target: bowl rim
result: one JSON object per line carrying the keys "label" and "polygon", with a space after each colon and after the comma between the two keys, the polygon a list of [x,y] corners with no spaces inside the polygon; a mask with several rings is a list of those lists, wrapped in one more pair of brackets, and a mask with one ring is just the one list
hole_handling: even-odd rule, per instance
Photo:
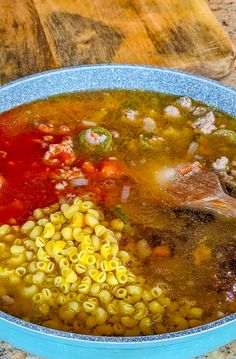
{"label": "bowl rim", "polygon": [[68,73],[72,71],[83,69],[87,69],[88,70],[97,68],[99,69],[106,68],[135,69],[140,69],[138,70],[147,69],[154,70],[158,72],[163,72],[167,73],[180,74],[184,77],[189,78],[201,80],[202,82],[211,83],[216,85],[220,88],[224,88],[231,91],[236,92],[236,88],[226,84],[223,84],[217,80],[195,73],[178,69],[161,66],[148,65],[138,64],[133,64],[113,63],[115,64],[107,63],[102,64],[87,64],[62,67],[57,68],[43,71],[32,74],[27,75],[22,77],[0,85],[0,92],[5,89],[10,88],[24,82],[24,83],[31,80],[39,78],[46,77],[53,74],[60,73]]}
{"label": "bowl rim", "polygon": [[[56,338],[66,339],[74,341],[85,342],[93,342],[107,344],[139,344],[165,342],[175,339],[179,339],[184,338],[198,334],[208,332],[231,323],[236,323],[236,313],[229,315],[217,320],[197,327],[170,333],[143,336],[127,337],[98,336],[79,334],[52,329],[28,322],[8,314],[4,312],[0,311],[0,320],[13,326],[22,328],[28,331],[45,335]],[[206,78],[206,77],[188,72],[164,67],[144,65],[122,64],[97,64],[95,65],[85,65],[73,66],[45,71],[20,78],[0,86],[0,95],[12,88],[30,81],[33,81],[39,78],[50,78],[51,75],[56,74],[71,74],[69,72],[98,69],[133,69],[141,71],[146,70],[156,71],[162,73],[174,74],[181,77],[197,81],[204,83],[211,84],[220,89],[224,89],[232,93],[236,98],[236,89],[228,85],[222,84],[215,80]]]}
{"label": "bowl rim", "polygon": [[[23,85],[29,82],[33,82],[44,78],[50,80],[50,78],[59,74],[66,76],[72,75],[77,73],[93,70],[97,75],[97,70],[100,72],[109,70],[112,74],[114,70],[120,70],[130,72],[135,71],[144,72],[148,75],[148,71],[153,72],[153,71],[160,75],[161,74],[165,74],[168,76],[178,77],[180,81],[185,79],[190,83],[191,82],[197,84],[205,84],[211,87],[211,92],[216,93],[223,91],[224,97],[223,101],[216,101],[219,102],[224,102],[226,98],[226,93],[230,97],[230,101],[234,103],[224,105],[224,109],[220,110],[236,117],[236,108],[234,99],[232,99],[236,94],[236,88],[225,84],[223,84],[216,80],[208,78],[204,76],[190,72],[166,67],[137,64],[124,64],[120,63],[112,64],[106,63],[104,64],[92,64],[63,67],[28,75],[4,84],[0,86],[0,96],[3,95],[10,90],[17,90],[17,86]],[[63,92],[55,92],[57,93],[45,97],[41,96],[31,101],[24,101],[13,106],[10,105],[6,110],[0,103],[0,113],[4,112],[17,106],[45,98],[62,93]],[[91,89],[81,89],[64,92],[63,93],[83,91],[103,90],[112,89],[112,87],[103,87],[98,85],[96,88],[92,87]],[[115,87],[115,89],[142,89],[155,92],[157,90],[145,89],[141,87],[122,87]],[[211,93],[206,102],[214,102],[216,99],[211,98]],[[195,99],[200,102],[204,102],[204,99]],[[214,103],[209,105],[214,107]],[[181,95],[185,97],[189,95]],[[220,109],[220,107],[216,106],[215,107]],[[194,97],[190,95],[188,96],[194,98]],[[171,93],[170,91],[165,93]]]}
{"label": "bowl rim", "polygon": [[236,313],[227,316],[212,322],[196,327],[184,330],[173,332],[161,334],[148,335],[144,336],[123,337],[105,336],[98,336],[68,332],[60,330],[52,329],[28,322],[8,314],[4,312],[0,311],[0,319],[16,328],[22,328],[31,333],[40,334],[48,336],[52,338],[63,339],[72,341],[76,341],[88,343],[113,344],[139,344],[156,343],[160,342],[163,343],[178,339],[190,337],[203,333],[211,332],[218,328],[221,328],[231,323],[236,324]]}

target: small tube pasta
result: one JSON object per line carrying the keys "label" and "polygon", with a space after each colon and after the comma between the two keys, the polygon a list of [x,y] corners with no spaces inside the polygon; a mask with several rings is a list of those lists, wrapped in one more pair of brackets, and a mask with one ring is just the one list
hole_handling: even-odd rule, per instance
{"label": "small tube pasta", "polygon": [[111,259],[112,255],[112,251],[110,246],[107,242],[106,244],[103,244],[100,249],[101,254],[103,258],[108,260]]}
{"label": "small tube pasta", "polygon": [[93,313],[95,317],[96,323],[99,324],[104,324],[106,322],[108,314],[107,313],[105,309],[101,307],[97,307],[97,309],[96,307]]}
{"label": "small tube pasta", "polygon": [[38,291],[38,287],[36,285],[32,284],[32,285],[27,287],[23,287],[21,288],[21,292],[22,296],[27,297],[31,297],[37,293]]}
{"label": "small tube pasta", "polygon": [[37,252],[37,258],[41,261],[49,261],[50,259],[50,258],[47,253],[43,248],[39,248]]}
{"label": "small tube pasta", "polygon": [[15,271],[16,271],[16,275],[17,274],[21,277],[25,275],[26,273],[26,268],[22,266],[18,267],[17,267]]}
{"label": "small tube pasta", "polygon": [[93,246],[94,250],[95,251],[99,251],[101,247],[101,241],[99,237],[95,235],[92,235],[91,238],[91,245]]}
{"label": "small tube pasta", "polygon": [[125,298],[127,295],[127,290],[124,288],[117,287],[113,289],[113,294],[116,298],[121,299]]}
{"label": "small tube pasta", "polygon": [[40,237],[43,231],[43,227],[42,227],[38,225],[34,227],[30,233],[30,238],[33,238]]}
{"label": "small tube pasta", "polygon": [[73,238],[73,232],[72,228],[68,227],[64,227],[61,231],[63,238],[68,241],[68,240],[72,240]]}
{"label": "small tube pasta", "polygon": [[[35,222],[33,221],[28,221],[24,223],[21,227],[21,232],[25,234],[32,231],[35,226]],[[0,237],[1,235],[1,228],[4,226],[1,226],[0,229]],[[7,229],[10,229],[10,225],[9,228]]]}
{"label": "small tube pasta", "polygon": [[46,275],[45,272],[39,271],[37,272],[34,274],[33,273],[32,282],[33,284],[38,285],[42,284],[45,280],[46,279]]}
{"label": "small tube pasta", "polygon": [[51,247],[48,252],[49,252],[49,254],[54,256],[60,253],[62,253],[62,252],[66,245],[66,242],[62,240],[56,240],[58,241],[53,241],[48,242],[48,244],[51,242]]}
{"label": "small tube pasta", "polygon": [[139,321],[135,319],[128,316],[122,316],[121,319],[121,324],[122,324],[127,328],[132,328],[138,325],[139,323]]}
{"label": "small tube pasta", "polygon": [[114,287],[118,285],[118,281],[115,275],[113,274],[115,273],[109,272],[108,272],[106,280],[106,283],[110,286]]}
{"label": "small tube pasta", "polygon": [[40,248],[45,246],[46,244],[46,240],[44,238],[40,237],[36,237],[35,242],[36,247]]}
{"label": "small tube pasta", "polygon": [[32,301],[37,304],[41,304],[45,301],[44,300],[42,293],[37,293],[32,296]]}
{"label": "small tube pasta", "polygon": [[[80,333],[98,335],[146,335],[165,332],[169,330],[180,330],[202,324],[203,309],[198,306],[196,301],[188,299],[172,301],[168,296],[165,283],[158,283],[152,287],[141,274],[143,255],[136,248],[135,238],[126,238],[120,241],[123,237],[124,222],[117,218],[107,221],[102,211],[96,208],[93,202],[76,197],[61,205],[57,204],[44,208],[35,209],[31,218],[21,226],[8,224],[0,226],[0,298],[7,301],[13,289],[17,291],[27,304],[33,303],[32,310],[36,312],[35,318],[40,318],[43,325],[62,330],[73,330]],[[141,240],[138,246],[146,249],[150,247],[146,240]],[[27,320],[32,320],[34,313],[29,312]],[[18,299],[16,295],[14,299],[16,304]],[[47,321],[49,312],[51,319]]]}
{"label": "small tube pasta", "polygon": [[11,245],[10,252],[14,255],[16,255],[25,253],[26,250],[24,246],[14,245],[12,247]]}

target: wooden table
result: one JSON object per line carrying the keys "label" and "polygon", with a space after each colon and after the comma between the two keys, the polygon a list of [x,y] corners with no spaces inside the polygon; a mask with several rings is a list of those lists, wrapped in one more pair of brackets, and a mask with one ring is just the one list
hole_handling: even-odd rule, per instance
{"label": "wooden table", "polygon": [[226,75],[232,70],[235,57],[235,51],[230,40],[210,10],[205,0],[1,0],[0,25],[0,83],[4,83],[25,75],[53,68],[74,65],[93,63],[134,63],[165,66],[179,68],[199,73],[214,78],[221,78]]}

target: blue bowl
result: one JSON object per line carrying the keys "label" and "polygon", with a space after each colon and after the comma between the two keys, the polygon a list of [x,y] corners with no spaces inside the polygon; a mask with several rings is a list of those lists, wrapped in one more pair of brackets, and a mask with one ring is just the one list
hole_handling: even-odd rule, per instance
{"label": "blue bowl", "polygon": [[[236,313],[211,323],[192,329],[166,334],[139,337],[100,337],[75,334],[46,328],[23,321],[0,311],[0,339],[4,340],[21,349],[43,357],[60,359],[71,358],[89,359],[100,358],[106,359],[110,358],[117,359],[123,358],[148,359],[187,359],[203,354],[228,343],[236,338]],[[236,116],[236,90],[223,86],[217,82],[182,72],[163,68],[131,65],[93,65],[67,68],[46,72],[24,78],[0,87],[0,112],[8,110],[22,104],[27,103],[53,95],[65,93],[101,89],[140,89],[191,97],[228,113]]]}

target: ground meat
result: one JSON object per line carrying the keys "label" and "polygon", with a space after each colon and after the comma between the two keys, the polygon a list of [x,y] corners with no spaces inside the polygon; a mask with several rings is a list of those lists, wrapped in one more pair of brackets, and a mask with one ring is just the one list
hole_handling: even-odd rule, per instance
{"label": "ground meat", "polygon": [[205,134],[209,134],[216,129],[216,126],[214,125],[215,121],[215,117],[213,113],[214,112],[209,112],[204,116],[197,119],[192,125],[193,128],[195,129],[199,129],[201,133]]}
{"label": "ground meat", "polygon": [[148,132],[153,132],[156,128],[156,123],[154,119],[148,117],[143,119],[144,129],[145,130]]}
{"label": "ground meat", "polygon": [[216,257],[217,255],[218,269],[217,275],[220,287],[220,289],[231,291],[234,287],[234,285],[236,278],[236,246],[232,244],[230,245],[226,245],[217,249]]}
{"label": "ground meat", "polygon": [[73,164],[76,158],[73,148],[73,141],[71,137],[67,136],[68,137],[63,138],[62,142],[57,144],[50,144],[49,147],[48,151],[44,154],[44,161],[47,165],[52,166],[65,165],[69,165]]}
{"label": "ground meat", "polygon": [[60,182],[55,185],[55,189],[60,191],[65,189],[67,185],[67,182],[65,181],[61,181],[63,182]]}
{"label": "ground meat", "polygon": [[177,102],[180,106],[186,109],[190,110],[192,107],[192,101],[189,97],[185,96],[183,97],[181,97]]}
{"label": "ground meat", "polygon": [[207,109],[204,107],[198,106],[193,110],[192,114],[195,116],[203,116],[205,113],[206,115]]}
{"label": "ground meat", "polygon": [[129,109],[130,110],[124,110],[123,112],[130,121],[135,121],[139,113],[137,110],[133,110]]}
{"label": "ground meat", "polygon": [[172,117],[178,117],[180,116],[180,112],[179,112],[178,108],[172,105],[168,106],[164,109],[165,114]]}

